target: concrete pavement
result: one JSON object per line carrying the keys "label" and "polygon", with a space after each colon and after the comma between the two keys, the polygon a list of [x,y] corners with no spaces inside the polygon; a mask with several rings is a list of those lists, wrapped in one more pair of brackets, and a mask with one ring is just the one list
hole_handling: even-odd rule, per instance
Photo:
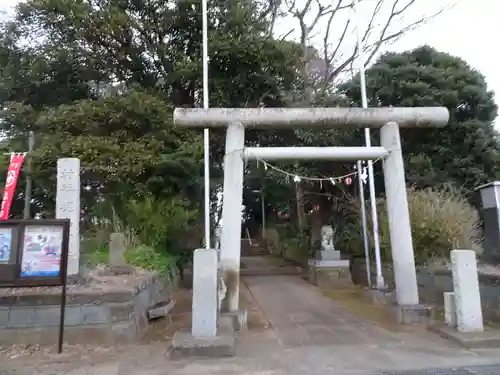
{"label": "concrete pavement", "polygon": [[[42,363],[22,363],[15,360],[0,364],[0,374],[26,375],[30,374],[105,375],[158,375],[162,374],[177,375],[313,375],[317,374],[354,375],[404,374],[409,375],[463,375],[478,374],[485,375],[500,374],[500,366],[473,368],[477,366],[500,364],[500,350],[465,350],[425,330],[409,331],[393,331],[367,319],[354,316],[336,302],[327,297],[318,289],[296,276],[256,276],[243,279],[253,298],[272,325],[272,329],[245,332],[239,339],[236,358],[210,360],[195,359],[169,360],[166,354],[168,342],[164,342],[113,349],[96,354],[55,357]],[[442,371],[412,372],[390,372],[401,370],[417,370],[431,368],[447,369]]]}

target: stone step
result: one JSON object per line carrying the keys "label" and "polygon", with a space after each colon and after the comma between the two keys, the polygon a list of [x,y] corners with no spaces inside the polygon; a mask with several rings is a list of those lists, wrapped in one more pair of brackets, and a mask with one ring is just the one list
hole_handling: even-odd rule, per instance
{"label": "stone step", "polygon": [[175,300],[166,300],[158,303],[152,306],[148,311],[148,318],[150,321],[168,316],[175,306],[176,303]]}
{"label": "stone step", "polygon": [[265,255],[270,253],[268,248],[266,248],[268,247],[257,242],[252,242],[252,246],[246,241],[242,240],[241,247],[241,253],[243,256],[254,255]]}
{"label": "stone step", "polygon": [[242,249],[241,254],[243,256],[259,256],[268,255],[271,253],[265,249],[249,249],[251,250]]}
{"label": "stone step", "polygon": [[270,268],[240,269],[240,276],[262,276],[285,275],[303,275],[304,271],[299,267],[284,267],[280,268]]}

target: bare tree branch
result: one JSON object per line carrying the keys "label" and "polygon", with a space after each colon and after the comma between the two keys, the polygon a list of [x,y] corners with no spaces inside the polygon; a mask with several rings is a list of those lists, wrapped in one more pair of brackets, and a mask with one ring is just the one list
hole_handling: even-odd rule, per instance
{"label": "bare tree branch", "polygon": [[272,36],[274,32],[274,28],[277,20],[280,14],[280,9],[282,2],[282,0],[268,0],[267,6],[263,9],[260,15],[260,20],[264,19],[269,17],[269,23],[268,36]]}
{"label": "bare tree branch", "polygon": [[[306,0],[299,3],[295,0],[284,0],[286,7],[285,11],[299,22],[300,42],[303,49],[304,69],[303,73],[306,101],[311,99],[307,89],[309,85],[316,85],[311,89],[321,95],[331,89],[335,80],[352,67],[361,50],[365,54],[367,66],[376,57],[383,46],[395,41],[406,33],[416,28],[443,13],[447,8],[440,9],[431,15],[415,16],[420,4],[419,0],[358,0],[359,3],[370,7],[371,11],[367,24],[360,30],[361,38],[361,46],[354,40],[350,41],[351,33],[355,28],[350,16],[353,4],[351,0]],[[321,42],[320,59],[317,64],[310,64],[312,59],[317,57],[311,56],[311,39],[313,32],[321,32]],[[407,16],[413,16],[411,21],[404,21]],[[317,82],[311,82],[313,75],[317,78]],[[312,73],[311,68],[317,70]]]}

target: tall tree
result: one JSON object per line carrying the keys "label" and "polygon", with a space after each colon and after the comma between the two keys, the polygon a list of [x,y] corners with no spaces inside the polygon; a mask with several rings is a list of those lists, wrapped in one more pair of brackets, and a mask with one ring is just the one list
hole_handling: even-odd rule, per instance
{"label": "tall tree", "polygon": [[[307,107],[321,105],[326,106],[339,101],[335,99],[336,84],[346,78],[346,72],[350,71],[362,50],[368,63],[377,55],[382,47],[421,25],[427,20],[440,14],[445,8],[427,9],[430,13],[422,13],[419,8],[420,0],[394,0],[358,1],[363,14],[368,14],[369,18],[365,24],[361,21],[358,26],[353,19],[353,0],[307,0],[303,1],[289,0],[269,0],[268,15],[270,26],[269,32],[276,32],[275,23],[280,23],[287,31],[283,38],[294,37],[300,41],[301,51],[301,89],[295,91],[292,104]],[[308,203],[320,204],[321,210],[312,215],[316,224],[312,226],[313,241],[319,237],[322,213],[325,204],[314,199],[321,194],[323,189],[316,186],[308,186],[302,182],[295,184],[295,195],[299,230],[305,229],[306,223],[305,211]],[[342,132],[332,131],[309,132],[297,129],[283,139],[283,143],[297,145],[321,145],[328,139],[330,145],[339,139],[346,140]],[[361,35],[360,46],[354,37],[357,26]],[[300,170],[300,164],[296,163],[295,169]]]}
{"label": "tall tree", "polygon": [[[75,155],[82,156],[89,181],[107,191],[134,186],[131,192],[145,188],[154,192],[181,191],[176,184],[180,181],[188,181],[191,174],[201,177],[201,169],[193,170],[200,161],[198,134],[172,128],[171,109],[175,106],[196,106],[201,96],[201,2],[193,0],[174,1],[92,0],[27,0],[18,6],[15,19],[3,25],[5,30],[0,45],[0,100],[3,109],[1,125],[8,138],[4,145],[6,149],[21,149],[14,142],[21,143],[28,130],[36,130],[38,147],[35,164],[40,166],[35,182],[40,198],[50,203],[52,196],[47,172],[52,171],[56,157]],[[296,84],[296,71],[299,63],[298,48],[294,43],[276,40],[267,34],[267,22],[262,4],[254,1],[214,0],[209,3],[210,93],[211,106],[235,107],[269,105],[283,105]],[[214,183],[219,184],[223,144],[220,132],[212,132],[211,149]],[[119,166],[113,160],[123,162]],[[169,178],[168,184],[161,178]]]}
{"label": "tall tree", "polygon": [[[471,189],[480,184],[500,177],[500,138],[494,127],[493,122],[497,115],[497,106],[494,101],[494,93],[488,89],[483,75],[469,66],[464,60],[435,50],[427,45],[414,50],[402,53],[388,53],[381,57],[367,72],[367,89],[370,106],[378,107],[399,106],[407,107],[428,106],[446,106],[450,112],[451,117],[448,125],[441,129],[402,129],[402,146],[406,161],[406,174],[409,182],[419,187],[436,186],[450,183],[460,188]],[[359,75],[340,87],[342,91],[356,107],[360,102]]]}

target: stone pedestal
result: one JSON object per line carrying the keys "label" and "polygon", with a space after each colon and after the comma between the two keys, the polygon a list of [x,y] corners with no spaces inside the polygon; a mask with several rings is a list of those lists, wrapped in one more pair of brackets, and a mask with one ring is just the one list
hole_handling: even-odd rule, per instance
{"label": "stone pedestal", "polygon": [[336,261],[341,260],[341,255],[340,251],[332,249],[333,250],[321,250],[316,253],[316,260],[323,261]]}
{"label": "stone pedestal", "polygon": [[308,278],[309,282],[322,288],[343,287],[348,287],[353,286],[349,265],[349,260],[313,260],[308,261]]}

